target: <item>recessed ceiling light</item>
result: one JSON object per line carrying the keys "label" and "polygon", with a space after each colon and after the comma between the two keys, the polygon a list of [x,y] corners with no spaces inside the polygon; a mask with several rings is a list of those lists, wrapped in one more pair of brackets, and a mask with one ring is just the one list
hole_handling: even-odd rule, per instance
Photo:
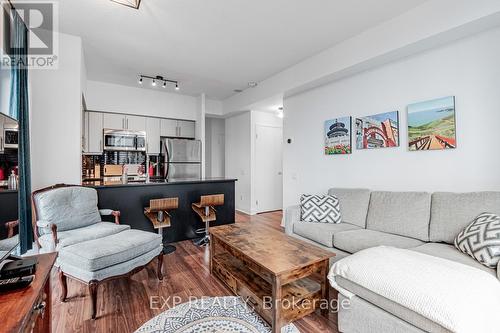
{"label": "recessed ceiling light", "polygon": [[142,0],[109,0],[111,1],[122,5],[136,9],[140,9],[139,8],[141,1]]}
{"label": "recessed ceiling light", "polygon": [[258,84],[257,82],[248,82],[248,86],[251,88],[255,88]]}

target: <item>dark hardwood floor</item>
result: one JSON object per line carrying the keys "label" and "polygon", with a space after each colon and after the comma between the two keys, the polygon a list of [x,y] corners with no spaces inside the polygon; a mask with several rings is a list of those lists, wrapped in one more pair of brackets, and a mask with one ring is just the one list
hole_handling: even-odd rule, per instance
{"label": "dark hardwood floor", "polygon": [[[217,296],[231,295],[230,291],[226,288],[215,278],[210,275],[208,268],[208,248],[197,248],[189,241],[176,243],[177,251],[170,255],[164,257],[164,280],[160,283],[156,277],[156,263],[150,265],[145,269],[130,278],[114,280],[99,286],[97,318],[94,322],[90,317],[90,300],[87,288],[82,284],[68,279],[68,299],[64,304],[58,300],[61,292],[57,276],[57,271],[53,270],[51,278],[53,293],[52,332],[133,332],[151,318],[166,310],[175,303],[188,301],[190,297]],[[294,323],[302,333],[313,332],[337,332],[336,315],[332,313],[327,320],[317,312]],[[236,223],[253,223],[257,229],[261,223],[279,230],[284,230],[280,227],[282,212],[272,212],[253,216],[237,213]]]}

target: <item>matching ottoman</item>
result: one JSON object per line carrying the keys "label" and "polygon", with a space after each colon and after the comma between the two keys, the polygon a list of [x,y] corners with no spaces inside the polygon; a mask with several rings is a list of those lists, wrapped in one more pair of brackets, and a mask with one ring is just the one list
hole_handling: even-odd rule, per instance
{"label": "matching ottoman", "polygon": [[161,268],[163,260],[162,251],[163,247],[161,235],[154,233],[130,229],[105,237],[68,246],[59,250],[58,263],[60,268],[59,275],[61,283],[63,287],[61,301],[65,301],[67,295],[66,276],[88,285],[91,298],[92,310],[92,319],[96,318],[97,292],[98,283],[131,275],[142,269],[156,257],[158,257],[158,279],[162,280]]}

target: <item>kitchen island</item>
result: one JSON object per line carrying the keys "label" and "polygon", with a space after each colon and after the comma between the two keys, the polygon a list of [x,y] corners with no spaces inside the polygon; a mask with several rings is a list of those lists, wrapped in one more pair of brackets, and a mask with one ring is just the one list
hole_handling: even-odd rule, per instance
{"label": "kitchen island", "polygon": [[127,224],[136,229],[153,232],[157,232],[150,221],[144,214],[144,208],[149,206],[149,200],[173,197],[179,197],[179,208],[171,211],[171,226],[163,230],[164,242],[169,243],[196,238],[203,235],[196,235],[194,230],[204,227],[198,216],[192,209],[192,203],[199,202],[201,195],[224,194],[224,205],[217,208],[217,221],[210,224],[215,226],[235,223],[235,185],[236,179],[215,178],[194,179],[170,181],[158,181],[143,183],[136,183],[105,185],[98,181],[84,184],[97,190],[99,199],[98,205],[100,209],[108,209],[119,210],[121,214],[120,220],[122,224]]}

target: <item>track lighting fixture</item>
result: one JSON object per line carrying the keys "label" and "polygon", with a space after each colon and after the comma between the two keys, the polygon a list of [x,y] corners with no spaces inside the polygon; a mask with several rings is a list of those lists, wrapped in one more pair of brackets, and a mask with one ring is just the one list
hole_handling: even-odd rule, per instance
{"label": "track lighting fixture", "polygon": [[174,80],[167,79],[161,76],[152,76],[144,75],[140,74],[139,76],[138,83],[142,85],[143,83],[143,79],[149,79],[151,80],[151,84],[154,88],[159,80],[160,83],[163,82],[162,86],[163,88],[167,88],[167,83],[170,83],[175,84],[175,90],[180,90],[179,84],[178,81]]}

